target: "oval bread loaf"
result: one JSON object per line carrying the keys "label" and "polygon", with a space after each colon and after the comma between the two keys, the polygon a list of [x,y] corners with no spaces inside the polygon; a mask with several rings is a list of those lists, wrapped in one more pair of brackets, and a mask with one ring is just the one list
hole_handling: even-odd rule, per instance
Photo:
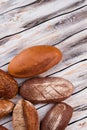
{"label": "oval bread loaf", "polygon": [[46,77],[42,78],[36,78],[25,81],[20,89],[20,94],[23,98],[32,102],[33,103],[42,103],[59,102],[64,100],[70,96],[73,92],[74,87],[73,87],[72,83],[67,80],[66,80],[62,78],[56,77]]}
{"label": "oval bread loaf", "polygon": [[13,58],[13,59],[10,63],[8,67],[8,69],[9,73],[15,77],[23,78],[32,77],[33,77],[46,71],[58,63],[59,63],[60,59],[61,61],[62,55],[62,54],[60,50],[55,47],[47,45],[40,45],[38,46],[34,46],[30,48],[26,49],[19,54]]}
{"label": "oval bread loaf", "polygon": [[33,104],[25,100],[22,100],[22,99],[18,101],[13,111],[13,118],[12,123],[13,121],[13,129],[16,130],[39,130],[40,123],[39,120],[38,114]]}
{"label": "oval bread loaf", "polygon": [[64,103],[60,103],[56,105],[55,105],[46,115],[41,124],[41,130],[65,130],[65,129],[67,126],[72,116],[73,110],[74,109],[70,106]]}

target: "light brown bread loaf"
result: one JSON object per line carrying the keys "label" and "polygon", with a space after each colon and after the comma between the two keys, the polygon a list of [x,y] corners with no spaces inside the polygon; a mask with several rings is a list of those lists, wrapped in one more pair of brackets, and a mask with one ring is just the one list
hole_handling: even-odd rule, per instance
{"label": "light brown bread loaf", "polygon": [[19,100],[14,109],[13,114],[13,126],[14,130],[39,130],[39,124],[40,126],[38,115],[36,110],[34,106],[30,102],[23,100]]}
{"label": "light brown bread loaf", "polygon": [[24,50],[19,54],[13,58],[13,59],[10,63],[8,67],[8,69],[9,73],[15,77],[24,78],[29,77],[33,77],[46,71],[58,63],[59,63],[62,57],[62,55],[61,51],[57,48],[52,46],[46,45],[40,45],[38,46],[34,46]]}
{"label": "light brown bread loaf", "polygon": [[12,112],[14,107],[14,103],[8,100],[0,100],[0,119],[6,116]]}

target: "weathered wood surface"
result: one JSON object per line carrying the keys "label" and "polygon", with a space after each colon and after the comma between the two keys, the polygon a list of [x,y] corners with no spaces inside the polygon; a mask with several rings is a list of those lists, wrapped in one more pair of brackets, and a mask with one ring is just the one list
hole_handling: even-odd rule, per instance
{"label": "weathered wood surface", "polygon": [[[51,72],[59,71],[62,69],[63,69],[75,63],[80,61],[81,60],[87,59],[87,29],[85,30],[80,32],[74,35],[60,43],[56,45],[57,48],[58,46],[59,50],[60,48],[63,54],[63,58],[61,63],[51,69],[51,71],[49,69],[49,74],[53,73]],[[5,65],[3,64],[7,64],[15,55],[16,54],[22,50],[23,48],[31,46],[31,44],[28,44],[29,41],[26,42],[26,40],[23,44],[22,42],[22,46],[20,42],[16,44],[16,42],[14,42],[14,43],[10,45],[11,44],[5,45],[7,46],[5,50],[4,47],[6,46],[2,45],[2,47],[1,45],[0,52],[3,51],[1,55],[0,56],[0,65],[3,66]],[[52,45],[51,42],[55,37],[53,32],[53,36],[51,33],[52,37],[51,36],[52,40],[48,37],[47,40],[49,40],[49,44],[48,42],[45,42],[46,44]],[[43,39],[47,37],[45,37],[41,40],[44,40],[40,42],[38,40],[39,40],[39,35],[38,38],[36,41],[35,43],[34,41],[34,45],[42,43],[44,44],[44,42],[45,40]],[[58,36],[56,36],[56,39],[54,39],[57,40]],[[53,44],[54,44],[55,41],[54,40]],[[1,67],[2,69],[4,68],[2,67]],[[7,72],[7,67],[6,70]],[[38,41],[38,43],[36,42]],[[49,37],[49,34],[48,35]],[[33,43],[32,44],[33,46]]]}
{"label": "weathered wood surface", "polygon": [[0,0],[0,14],[3,14],[16,9],[22,7],[27,6],[31,4],[33,4],[33,2],[37,1],[35,0],[20,0],[22,1],[18,0]]}
{"label": "weathered wood surface", "polygon": [[[60,1],[56,0],[42,0],[38,1],[38,0],[33,4],[32,4],[29,6],[24,7],[16,9],[17,10],[13,10],[10,12],[8,12],[4,14],[0,15],[0,35],[1,33],[0,38],[1,38],[18,33],[19,32],[21,32],[37,25],[43,22],[58,16],[77,9],[87,4],[87,0],[72,0],[74,1],[70,0],[66,0],[68,1],[66,3],[65,0]],[[86,16],[87,12],[87,10],[85,13]],[[7,30],[9,31],[6,31]]]}
{"label": "weathered wood surface", "polygon": [[[26,0],[28,1],[20,0],[14,0],[16,1],[10,0],[0,0],[0,54],[0,68],[6,71],[8,70],[8,65],[11,59],[22,50],[25,48],[35,45],[41,44],[45,44],[52,45],[57,47],[61,50],[63,54],[63,58],[61,62],[48,71],[40,75],[41,76],[60,76],[69,80],[73,83],[75,87],[73,95],[68,99],[64,101],[71,105],[74,109],[73,117],[72,118],[66,130],[87,130],[87,0],[60,0],[62,1],[56,0]],[[46,113],[53,105],[54,104],[39,104],[35,106],[37,109],[39,114],[40,120],[42,120]],[[10,129],[8,130],[13,130],[12,125],[12,119],[11,115],[10,115],[5,118],[1,120],[0,119],[0,123]],[[17,96],[12,100],[15,104],[21,97],[17,95]],[[25,79],[16,79],[20,86]]]}
{"label": "weathered wood surface", "polygon": [[[87,21],[87,13],[85,12],[87,9],[87,7],[83,7],[83,8],[69,14],[64,15],[49,21],[38,26],[34,28],[30,29],[26,31],[13,36],[8,37],[1,40],[0,41],[0,66],[4,66],[2,65],[6,64],[13,58],[15,54],[19,53],[22,49],[26,48],[32,45],[39,44],[47,44],[54,45],[75,34],[78,32],[82,31],[82,34],[79,33],[76,37],[82,38],[82,39],[87,36],[87,30],[83,31],[82,30],[86,29]],[[78,35],[82,35],[81,37]],[[85,40],[87,40],[86,37]],[[4,58],[1,57],[3,56]]]}

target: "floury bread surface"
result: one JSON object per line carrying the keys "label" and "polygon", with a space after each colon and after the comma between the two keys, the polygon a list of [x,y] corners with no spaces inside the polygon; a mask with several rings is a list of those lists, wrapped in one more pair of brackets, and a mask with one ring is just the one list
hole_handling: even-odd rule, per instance
{"label": "floury bread surface", "polygon": [[39,130],[40,125],[39,120],[39,118],[36,110],[32,103],[29,102],[25,100],[22,99],[18,101],[14,109],[13,114],[13,129],[16,130]]}
{"label": "floury bread surface", "polygon": [[33,103],[51,103],[49,102],[53,103],[62,101],[69,97],[73,92],[74,87],[72,83],[69,81],[63,78],[57,77],[45,77],[41,78],[35,78],[28,80],[24,82],[20,89],[20,92],[19,92],[22,97],[27,100],[28,100]]}
{"label": "floury bread surface", "polygon": [[74,109],[70,106],[64,103],[60,103],[56,105],[55,105],[46,115],[41,124],[41,130],[65,130],[65,129],[67,126],[72,116],[73,110]]}

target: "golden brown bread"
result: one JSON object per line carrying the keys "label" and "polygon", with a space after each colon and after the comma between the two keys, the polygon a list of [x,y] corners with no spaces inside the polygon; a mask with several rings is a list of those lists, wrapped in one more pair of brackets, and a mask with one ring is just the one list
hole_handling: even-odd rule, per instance
{"label": "golden brown bread", "polygon": [[6,116],[12,112],[14,107],[14,103],[8,100],[0,100],[0,119]]}
{"label": "golden brown bread", "polygon": [[26,126],[27,129],[25,130],[39,130],[39,121],[37,112],[35,108],[30,102],[23,100],[22,105],[23,103],[23,113]]}
{"label": "golden brown bread", "polygon": [[60,103],[56,105],[46,114],[46,115],[41,124],[41,130],[64,130],[67,126],[72,116],[73,110],[74,109],[70,106],[64,103]]}
{"label": "golden brown bread", "polygon": [[25,99],[31,101],[29,102],[38,103],[48,103],[52,102],[53,103],[62,101],[69,97],[73,92],[74,86],[69,81],[59,77],[45,77],[41,78],[36,78],[28,80],[23,83],[22,87],[20,87],[20,95]]}
{"label": "golden brown bread", "polygon": [[59,63],[60,59],[61,61],[62,55],[61,51],[57,48],[52,46],[46,45],[40,45],[38,46],[34,46],[27,49],[26,49],[19,54],[13,58],[13,59],[10,63],[8,67],[8,69],[9,73],[15,77],[25,78],[28,77],[33,77],[46,71],[58,63]]}
{"label": "golden brown bread", "polygon": [[15,97],[18,92],[18,85],[16,81],[14,80],[12,76],[11,76],[7,73],[0,69],[0,97],[6,98],[10,98],[9,99],[14,97],[14,95]]}

